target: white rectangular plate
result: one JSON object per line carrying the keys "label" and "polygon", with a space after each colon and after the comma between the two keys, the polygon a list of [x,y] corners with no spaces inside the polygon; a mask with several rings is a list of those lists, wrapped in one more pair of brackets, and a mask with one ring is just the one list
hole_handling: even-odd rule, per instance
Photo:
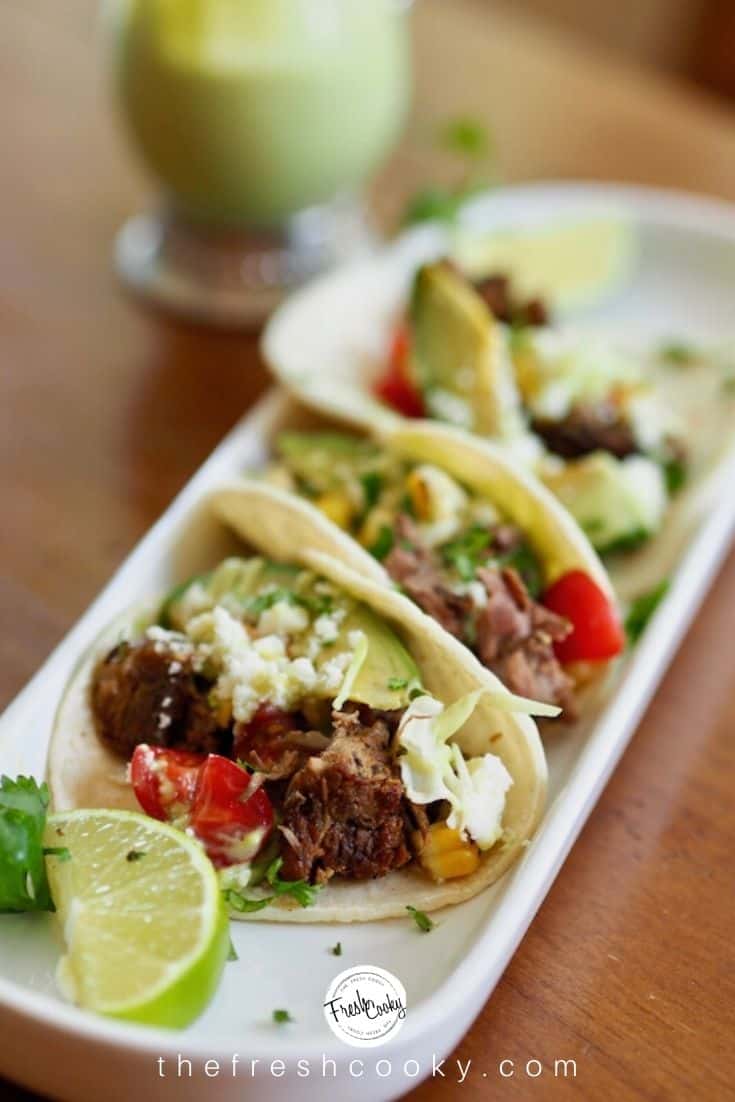
{"label": "white rectangular plate", "polygon": [[[735,497],[722,494],[677,563],[669,596],[659,609],[649,631],[626,664],[614,693],[593,719],[554,741],[549,753],[551,779],[549,809],[522,861],[498,884],[467,904],[441,913],[431,935],[420,934],[410,920],[341,927],[290,927],[262,923],[232,928],[239,961],[228,964],[215,1003],[193,1027],[175,1034],[105,1021],[64,1004],[55,990],[53,971],[59,948],[52,918],[1,916],[0,920],[0,1004],[4,1009],[0,1071],[38,1090],[80,1102],[154,1096],[179,1102],[202,1098],[236,1099],[252,1091],[260,1100],[321,1098],[328,1093],[376,1102],[400,1095],[417,1082],[401,1072],[405,1060],[417,1060],[421,1077],[431,1073],[432,1055],[444,1057],[464,1034],[495,986],[620,756],[731,541],[735,523]],[[640,231],[644,256],[633,286],[591,319],[621,332],[644,323],[649,334],[715,339],[728,337],[735,255],[735,212],[722,204],[621,188],[542,186],[512,191],[480,204],[479,222],[492,221],[499,209],[512,224],[610,203],[626,210]],[[63,686],[82,651],[118,611],[214,560],[225,548],[222,533],[199,503],[208,489],[264,459],[274,428],[291,413],[288,400],[273,393],[225,439],[113,578],[104,591],[0,720],[0,772],[42,775],[49,732]],[[408,1016],[399,1036],[380,1050],[352,1050],[339,1043],[328,1029],[321,1010],[327,985],[338,971],[356,964],[377,964],[397,974],[408,991]],[[273,1025],[271,1015],[276,1007],[287,1007],[295,1021],[286,1027]],[[192,1061],[193,1077],[175,1075],[178,1053]],[[391,1060],[393,1073],[383,1079],[374,1071],[377,1059]],[[337,1079],[322,1076],[322,1058],[336,1060]],[[220,1075],[204,1078],[204,1060],[220,1060]],[[735,457],[729,456],[721,484],[735,476]],[[363,1058],[364,1075],[350,1075],[348,1063]],[[284,1076],[270,1073],[272,1059],[284,1061]],[[344,954],[337,960],[328,949],[341,940]],[[169,1075],[159,1077],[158,1057],[166,1059]],[[233,1077],[232,1058],[236,1052],[241,1061]],[[257,1081],[249,1074],[255,1058]]]}

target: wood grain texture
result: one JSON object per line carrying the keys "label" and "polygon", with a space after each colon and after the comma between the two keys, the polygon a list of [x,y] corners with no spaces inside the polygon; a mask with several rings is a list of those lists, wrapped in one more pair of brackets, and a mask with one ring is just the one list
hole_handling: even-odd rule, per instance
{"label": "wood grain texture", "polygon": [[[253,335],[217,335],[144,313],[121,294],[110,272],[110,242],[123,217],[143,203],[148,191],[112,120],[104,84],[94,0],[0,0],[0,132],[3,136],[0,199],[0,465],[3,477],[3,522],[0,549],[0,705],[9,701],[212,447],[267,384]],[[448,1061],[446,1075],[415,1090],[417,1100],[464,1098],[709,1101],[733,1096],[735,1001],[732,947],[732,800],[735,649],[730,642],[735,606],[735,557],[728,562],[630,748],[497,990],[455,1056],[474,1061],[461,1088]],[[504,177],[611,177],[735,197],[735,117],[703,98],[588,52],[482,0],[422,0],[415,13],[418,60],[417,103],[409,134],[374,190],[380,217],[392,220],[415,185],[451,172],[449,164],[426,153],[426,137],[439,119],[458,111],[479,114],[493,127]],[[554,1059],[576,1059],[577,1078],[553,1078]],[[523,1065],[534,1058],[545,1066],[538,1080],[525,1076]],[[497,1067],[503,1058],[515,1061],[515,1075],[503,1079]],[[25,1097],[1,1083],[2,1098]]]}

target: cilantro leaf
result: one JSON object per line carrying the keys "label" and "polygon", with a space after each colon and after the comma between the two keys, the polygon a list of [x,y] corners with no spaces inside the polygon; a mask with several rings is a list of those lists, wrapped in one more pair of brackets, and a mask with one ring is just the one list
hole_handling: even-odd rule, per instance
{"label": "cilantro leaf", "polygon": [[454,540],[444,545],[441,549],[441,554],[446,564],[454,567],[463,581],[472,581],[484,553],[489,548],[491,537],[490,532],[486,527],[473,526]]}
{"label": "cilantro leaf", "polygon": [[329,952],[333,955],[338,957],[342,955],[342,944],[338,941],[334,946],[330,947]]}
{"label": "cilantro leaf", "polygon": [[298,603],[297,595],[291,590],[281,587],[277,587],[252,598],[247,602],[246,609],[246,613],[254,618],[258,617],[265,611],[280,603],[294,604]]}
{"label": "cilantro leaf", "polygon": [[383,478],[376,470],[371,472],[366,472],[360,479],[363,491],[366,511],[372,509],[379,499],[383,486]]}
{"label": "cilantro leaf", "polygon": [[683,341],[674,340],[666,343],[661,346],[659,350],[659,356],[661,360],[670,365],[677,366],[685,366],[690,364],[697,359],[697,350],[691,345]]}
{"label": "cilantro leaf", "polygon": [[390,677],[387,683],[387,686],[390,691],[400,691],[408,687],[409,682],[408,678],[394,677]]}
{"label": "cilantro leaf", "polygon": [[614,539],[602,547],[597,548],[600,555],[604,556],[624,552],[635,550],[647,541],[651,537],[651,533],[647,528],[639,527]]}
{"label": "cilantro leaf", "polygon": [[272,902],[273,896],[257,899],[247,898],[240,893],[233,889],[226,889],[223,893],[225,901],[230,908],[238,913],[251,913],[259,911],[263,909]]}
{"label": "cilantro leaf", "polygon": [[686,481],[687,475],[687,471],[685,463],[680,459],[676,458],[672,458],[663,463],[663,468],[667,489],[669,494],[673,494],[683,487]]}
{"label": "cilantro leaf", "polygon": [[43,848],[43,838],[49,797],[46,783],[40,785],[31,777],[20,776],[15,780],[3,775],[0,779],[0,912],[54,911],[46,875]]}
{"label": "cilantro leaf", "polygon": [[426,913],[412,906],[408,905],[406,909],[414,921],[419,930],[425,933],[429,932],[435,928],[435,924]]}
{"label": "cilantro leaf", "polygon": [[273,1011],[273,1022],[280,1024],[293,1022],[294,1020],[291,1016],[288,1010],[282,1009],[277,1009]]}
{"label": "cilantro leaf", "polygon": [[43,853],[44,857],[51,856],[56,857],[59,861],[64,862],[71,859],[71,851],[66,846],[53,846],[51,847],[43,847]]}
{"label": "cilantro leaf", "polygon": [[543,589],[543,573],[538,558],[530,547],[525,543],[497,557],[500,565],[514,568],[521,577],[530,595],[534,598],[539,597]]}
{"label": "cilantro leaf", "polygon": [[468,158],[486,158],[492,151],[489,131],[482,122],[469,116],[461,116],[445,122],[441,128],[438,136],[439,144],[448,151]]}
{"label": "cilantro leaf", "polygon": [[282,863],[282,858],[278,857],[266,868],[265,879],[273,890],[275,896],[289,895],[297,901],[301,907],[305,908],[314,904],[321,889],[320,885],[313,885],[304,880],[289,881],[281,879],[279,874]]}
{"label": "cilantro leaf", "polygon": [[641,637],[651,618],[669,590],[670,584],[669,579],[665,579],[652,589],[638,596],[633,602],[625,619],[625,630],[630,644],[634,645]]}
{"label": "cilantro leaf", "polygon": [[390,527],[384,525],[381,527],[377,537],[373,544],[368,549],[375,558],[381,561],[386,558],[388,554],[393,548],[395,538],[394,533]]}

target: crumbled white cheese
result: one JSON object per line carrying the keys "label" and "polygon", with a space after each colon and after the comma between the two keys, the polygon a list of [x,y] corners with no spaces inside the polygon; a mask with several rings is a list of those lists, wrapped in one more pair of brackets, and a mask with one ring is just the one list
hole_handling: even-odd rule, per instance
{"label": "crumbled white cheese", "polygon": [[307,611],[302,607],[287,600],[282,600],[263,610],[257,622],[257,634],[261,636],[271,634],[294,635],[305,631],[309,624],[309,617]]}
{"label": "crumbled white cheese", "polygon": [[213,695],[216,701],[230,704],[234,720],[248,722],[261,702],[267,700],[277,707],[289,710],[298,705],[305,695],[330,696],[338,690],[345,670],[352,658],[349,650],[334,656],[318,670],[310,658],[304,655],[290,657],[283,638],[274,634],[251,638],[244,625],[219,605],[209,612],[203,613],[188,623],[187,632],[195,645],[194,668],[207,671],[214,679]]}
{"label": "crumbled white cheese", "polygon": [[176,603],[176,614],[182,624],[186,625],[190,619],[211,607],[212,603],[212,598],[206,587],[201,582],[197,581],[189,585]]}
{"label": "crumbled white cheese", "polygon": [[154,643],[154,649],[156,653],[169,655],[178,664],[188,659],[193,653],[191,641],[180,633],[168,630],[156,625],[152,625],[147,628],[145,633],[147,638]]}
{"label": "crumbled white cheese", "polygon": [[489,753],[465,760],[458,746],[454,743],[451,747],[453,773],[445,781],[451,793],[452,810],[447,819],[448,825],[473,839],[482,851],[491,848],[502,834],[502,817],[505,804],[506,793],[513,783],[510,774],[498,757]]}
{"label": "crumbled white cheese", "polygon": [[344,619],[345,609],[338,608],[330,612],[319,615],[312,625],[315,636],[321,644],[331,644],[338,638],[340,623]]}

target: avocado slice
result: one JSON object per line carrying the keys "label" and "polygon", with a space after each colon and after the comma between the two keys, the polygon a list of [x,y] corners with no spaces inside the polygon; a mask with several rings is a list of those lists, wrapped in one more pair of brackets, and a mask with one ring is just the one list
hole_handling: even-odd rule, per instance
{"label": "avocado slice", "polygon": [[414,690],[420,687],[421,679],[417,665],[397,635],[386,623],[364,604],[356,604],[342,623],[338,639],[332,648],[326,648],[326,654],[319,662],[328,660],[330,650],[336,651],[348,645],[348,639],[351,632],[360,631],[364,633],[368,644],[367,654],[350,689],[349,699],[379,710],[392,710],[406,707]]}
{"label": "avocado slice", "polygon": [[452,421],[479,434],[507,437],[523,431],[524,425],[512,367],[506,352],[504,332],[484,302],[471,285],[447,262],[439,262],[422,266],[416,274],[410,304],[410,316],[413,338],[413,368],[430,413],[438,419]]}
{"label": "avocado slice", "polygon": [[345,468],[357,475],[380,464],[382,450],[372,441],[352,434],[335,432],[307,432],[289,431],[280,433],[276,441],[276,450],[292,474],[305,483],[316,493],[325,492],[343,481]]}
{"label": "avocado slice", "polygon": [[571,513],[588,536],[594,547],[602,554],[632,549],[643,543],[660,528],[667,503],[665,476],[658,464],[643,456],[632,456],[620,461],[608,453],[596,452],[581,459],[569,462],[557,471],[543,473],[544,481]]}

